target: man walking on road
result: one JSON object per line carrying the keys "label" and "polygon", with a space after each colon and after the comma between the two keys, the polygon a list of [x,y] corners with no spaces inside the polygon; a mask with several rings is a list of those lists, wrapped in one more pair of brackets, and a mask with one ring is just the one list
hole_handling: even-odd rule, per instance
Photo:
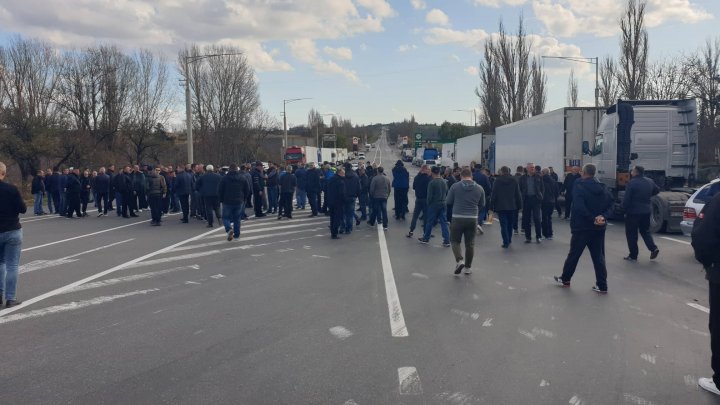
{"label": "man walking on road", "polygon": [[179,172],[175,180],[175,193],[178,198],[182,213],[181,223],[189,223],[190,197],[192,193],[193,175],[191,170],[191,165],[187,164],[184,170]]}
{"label": "man walking on road", "polygon": [[446,209],[447,182],[441,176],[440,171],[440,167],[436,166],[431,169],[432,177],[432,181],[429,183],[427,197],[427,205],[424,230],[424,236],[418,239],[421,243],[425,244],[429,243],[431,232],[436,222],[440,223],[443,240],[443,247],[450,247],[450,238],[447,220]]}
{"label": "man walking on road", "polygon": [[659,193],[659,188],[652,179],[644,177],[644,167],[640,166],[635,166],[631,172],[632,177],[626,188],[623,203],[626,215],[625,224],[625,230],[629,253],[624,259],[632,262],[637,261],[639,252],[638,245],[638,233],[641,235],[646,246],[651,253],[651,260],[656,259],[659,253],[658,249],[649,230],[651,211],[651,197]]}
{"label": "man walking on road", "polygon": [[307,171],[306,178],[307,184],[306,188],[308,200],[311,208],[311,217],[317,217],[320,207],[321,176],[320,170],[316,168],[314,163],[310,163]]}
{"label": "man walking on road", "polygon": [[541,209],[541,225],[543,237],[547,240],[553,240],[553,234],[552,218],[555,208],[557,199],[559,192],[556,180],[553,179],[548,168],[546,168],[541,170],[544,191]]}
{"label": "man walking on road", "polygon": [[417,225],[417,221],[422,214],[425,221],[426,217],[427,199],[428,185],[432,179],[430,175],[429,167],[426,165],[422,165],[419,173],[413,180],[413,189],[415,193],[415,203],[413,213],[411,220],[409,233],[407,235],[408,238],[412,238]]}
{"label": "man walking on road", "polygon": [[[455,275],[460,274],[464,269],[466,274],[472,274],[471,268],[474,255],[474,248],[477,220],[480,209],[485,206],[485,194],[483,188],[472,180],[472,173],[468,167],[461,170],[461,181],[453,184],[448,191],[447,200],[447,204],[453,206],[453,218],[450,230],[450,235],[452,250],[456,260]],[[465,253],[463,256],[461,245],[463,238],[465,242]]]}
{"label": "man walking on road", "polygon": [[227,240],[231,241],[235,238],[240,238],[241,214],[245,208],[246,196],[251,193],[251,188],[250,183],[245,176],[240,174],[236,164],[230,164],[228,174],[221,179],[218,189],[218,197],[222,205],[223,224],[227,233]]}
{"label": "man walking on road", "polygon": [[532,235],[531,220],[534,224],[535,228],[536,243],[541,243],[541,207],[545,192],[543,182],[539,173],[536,172],[536,168],[534,163],[528,163],[526,167],[527,173],[520,177],[520,186],[523,203],[522,225],[526,238],[525,243],[532,243]]}
{"label": "man walking on road", "polygon": [[359,177],[352,169],[352,165],[349,163],[345,163],[344,167],[345,171],[345,199],[343,217],[343,226],[345,234],[350,234],[353,229],[353,221],[359,226],[359,219],[356,220],[355,213],[355,208],[357,199],[360,194],[360,190],[361,186]]}
{"label": "man walking on road", "polygon": [[208,225],[206,227],[213,228],[215,217],[220,224],[220,203],[218,197],[218,188],[221,180],[221,176],[214,172],[214,165],[207,165],[206,172],[199,177],[196,184],[197,191],[199,191],[204,209],[202,210],[205,214]]}
{"label": "man walking on road", "polygon": [[491,194],[489,207],[499,215],[503,248],[507,248],[512,244],[513,226],[515,223],[515,216],[522,207],[522,197],[517,179],[511,175],[510,168],[504,165],[500,170],[500,176],[496,178]]}
{"label": "man walking on road", "polygon": [[326,196],[327,206],[330,216],[330,223],[331,239],[339,239],[338,234],[343,222],[343,216],[346,199],[346,186],[344,178],[345,174],[344,168],[340,167],[332,178],[327,182],[326,189]]}
{"label": "man walking on road", "polygon": [[372,209],[370,214],[370,218],[368,222],[369,226],[374,226],[382,221],[383,229],[388,230],[387,201],[389,197],[391,189],[391,183],[384,172],[384,168],[381,166],[376,168],[376,174],[371,180],[369,192],[372,203]]}
{"label": "man walking on road", "polygon": [[7,168],[5,164],[0,161],[0,308],[3,303],[3,294],[6,301],[6,307],[9,308],[21,304],[16,298],[16,289],[20,257],[21,256],[23,235],[18,215],[26,213],[27,208],[18,189],[14,186],[5,182]]}
{"label": "man walking on road", "polygon": [[569,287],[579,260],[586,246],[590,252],[596,276],[596,285],[592,287],[593,291],[602,294],[606,294],[608,289],[607,282],[607,273],[605,259],[605,234],[607,226],[606,219],[610,214],[613,204],[613,199],[605,185],[595,179],[596,167],[591,164],[586,164],[582,171],[582,178],[574,184],[574,191],[571,218],[571,235],[570,249],[563,268],[563,275],[553,277],[557,283],[564,287]]}
{"label": "man walking on road", "polygon": [[261,162],[257,161],[255,164],[255,169],[251,172],[252,177],[253,197],[253,205],[255,213],[256,218],[266,217],[266,215],[263,211],[263,197],[266,183],[265,178],[264,172],[264,168]]}
{"label": "man walking on road", "polygon": [[81,207],[80,194],[82,190],[82,184],[79,175],[79,169],[71,168],[71,172],[67,175],[66,192],[66,214],[67,218],[73,218],[74,212],[79,219],[83,216],[81,212]]}
{"label": "man walking on road", "polygon": [[147,196],[151,214],[151,226],[161,226],[161,221],[164,198],[168,191],[166,182],[164,177],[160,175],[160,168],[155,169],[153,166],[148,166],[148,172],[146,178],[146,189],[143,194]]}
{"label": "man walking on road", "polygon": [[95,179],[95,191],[97,194],[98,216],[99,217],[107,215],[109,204],[110,177],[106,173],[106,169],[103,167],[101,167]]}
{"label": "man walking on road", "polygon": [[580,167],[574,166],[571,172],[566,175],[563,183],[564,187],[565,199],[565,209],[564,218],[565,220],[569,219],[571,212],[571,208],[573,200],[573,192],[575,181],[581,178],[580,171]]}
{"label": "man walking on road", "polygon": [[409,171],[404,166],[403,160],[397,160],[395,166],[392,170],[393,178],[392,185],[395,203],[395,220],[405,220],[405,215],[408,211]]}
{"label": "man walking on road", "polygon": [[31,192],[34,198],[34,215],[44,215],[42,204],[43,197],[46,191],[44,177],[44,173],[42,170],[38,170],[37,175],[33,178],[31,186]]}

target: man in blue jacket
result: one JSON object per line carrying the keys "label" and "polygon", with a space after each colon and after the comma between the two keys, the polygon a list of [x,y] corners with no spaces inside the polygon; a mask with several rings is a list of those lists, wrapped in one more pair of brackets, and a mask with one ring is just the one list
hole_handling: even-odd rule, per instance
{"label": "man in blue jacket", "polygon": [[571,280],[583,251],[587,247],[590,252],[596,276],[596,285],[592,287],[593,291],[602,294],[607,294],[607,274],[604,251],[605,230],[607,226],[606,219],[610,214],[613,204],[613,199],[605,185],[595,179],[596,167],[591,164],[586,164],[583,168],[581,178],[574,183],[572,212],[571,217],[571,246],[563,268],[563,275],[553,277],[561,287],[570,287]]}
{"label": "man in blue jacket", "polygon": [[181,223],[188,223],[189,219],[189,198],[193,191],[192,187],[193,185],[193,175],[189,164],[185,166],[185,170],[179,172],[176,177],[175,184],[175,192],[177,197],[178,197],[182,213]]}
{"label": "man in blue jacket", "polygon": [[301,164],[294,172],[296,179],[297,183],[296,192],[296,208],[299,209],[304,210],[306,206],[307,202],[307,172],[306,168]]}
{"label": "man in blue jacket", "polygon": [[659,188],[654,181],[648,178],[644,177],[644,167],[640,166],[635,166],[631,172],[632,177],[626,188],[623,203],[626,215],[625,226],[625,230],[629,253],[624,259],[633,262],[637,261],[639,252],[638,245],[638,232],[642,237],[646,246],[651,253],[650,259],[655,260],[660,252],[649,231],[651,211],[651,197],[659,193]]}
{"label": "man in blue jacket", "polygon": [[405,214],[409,212],[408,207],[409,177],[409,173],[401,160],[397,160],[395,166],[392,170],[393,177],[392,186],[394,190],[395,214],[395,220],[405,220]]}

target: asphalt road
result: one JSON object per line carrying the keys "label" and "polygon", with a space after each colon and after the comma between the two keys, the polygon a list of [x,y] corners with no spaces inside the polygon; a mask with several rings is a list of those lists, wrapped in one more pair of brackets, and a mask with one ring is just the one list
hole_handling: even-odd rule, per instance
{"label": "asphalt road", "polygon": [[[622,222],[610,225],[606,243],[610,294],[602,297],[590,291],[595,278],[587,252],[569,290],[553,286],[551,276],[559,273],[569,245],[568,223],[555,221],[556,240],[527,246],[516,240],[511,249],[501,250],[498,224],[488,226],[476,242],[476,262],[472,276],[454,277],[452,251],[440,246],[439,229],[429,245],[405,237],[409,224],[392,220],[388,232],[364,225],[338,242],[330,240],[326,217],[308,218],[309,211],[295,211],[295,220],[255,219],[243,224],[240,241],[226,242],[221,228],[208,229],[199,221],[181,225],[177,216],[166,217],[164,227],[149,227],[149,212],[132,221],[112,216],[71,220],[55,217],[23,218],[24,240],[18,298],[26,304],[0,313],[0,334],[4,347],[0,369],[0,404],[456,404],[712,404],[720,402],[697,387],[697,378],[711,375],[707,313],[707,288],[701,268],[694,261],[687,237],[666,234],[656,239],[662,254],[652,263],[646,250],[636,264],[621,260],[627,251]],[[398,157],[383,141],[368,156],[390,169]]]}

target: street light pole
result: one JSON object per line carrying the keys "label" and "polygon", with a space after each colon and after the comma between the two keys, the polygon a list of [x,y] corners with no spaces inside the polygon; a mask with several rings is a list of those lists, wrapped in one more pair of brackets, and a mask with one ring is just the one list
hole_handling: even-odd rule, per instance
{"label": "street light pole", "polygon": [[473,120],[474,128],[478,127],[477,126],[477,122],[476,111],[475,109],[470,110],[468,109],[457,109],[452,111],[465,112],[472,113],[473,115]]}
{"label": "street light pole", "polygon": [[186,112],[187,138],[187,145],[188,163],[194,163],[194,148],[193,131],[192,114],[190,96],[190,88],[189,84],[190,80],[189,64],[205,59],[213,57],[243,55],[239,52],[234,53],[208,54],[205,55],[184,56],[185,84]]}
{"label": "street light pole", "polygon": [[310,98],[298,98],[294,99],[284,99],[283,102],[283,122],[284,138],[283,147],[287,149],[288,143],[287,123],[286,114],[286,104],[297,101],[312,99]]}
{"label": "street light pole", "polygon": [[543,59],[558,59],[571,61],[583,63],[594,64],[596,68],[595,88],[595,108],[599,107],[599,57],[571,57],[549,56],[542,56]]}

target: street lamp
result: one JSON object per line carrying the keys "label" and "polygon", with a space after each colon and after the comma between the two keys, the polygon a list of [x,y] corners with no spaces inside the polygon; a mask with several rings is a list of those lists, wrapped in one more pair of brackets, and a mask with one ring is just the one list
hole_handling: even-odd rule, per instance
{"label": "street lamp", "polygon": [[566,60],[570,61],[583,63],[594,64],[596,68],[595,93],[595,107],[597,108],[599,105],[599,57],[570,57],[548,56],[542,56],[543,59],[557,59]]}
{"label": "street lamp", "polygon": [[287,149],[288,143],[287,123],[286,116],[286,104],[297,101],[312,99],[310,98],[297,98],[295,99],[287,99],[283,100],[283,113],[284,135],[284,142],[283,147]]}
{"label": "street lamp", "polygon": [[468,112],[473,114],[473,118],[474,128],[478,127],[477,126],[476,110],[474,109],[471,110],[467,109],[457,109],[452,111],[463,112]]}
{"label": "street lamp", "polygon": [[185,84],[186,111],[187,133],[187,145],[188,163],[194,163],[193,129],[189,81],[190,81],[189,64],[205,59],[213,57],[242,55],[242,53],[230,53],[210,54],[189,56],[191,55],[184,56]]}

